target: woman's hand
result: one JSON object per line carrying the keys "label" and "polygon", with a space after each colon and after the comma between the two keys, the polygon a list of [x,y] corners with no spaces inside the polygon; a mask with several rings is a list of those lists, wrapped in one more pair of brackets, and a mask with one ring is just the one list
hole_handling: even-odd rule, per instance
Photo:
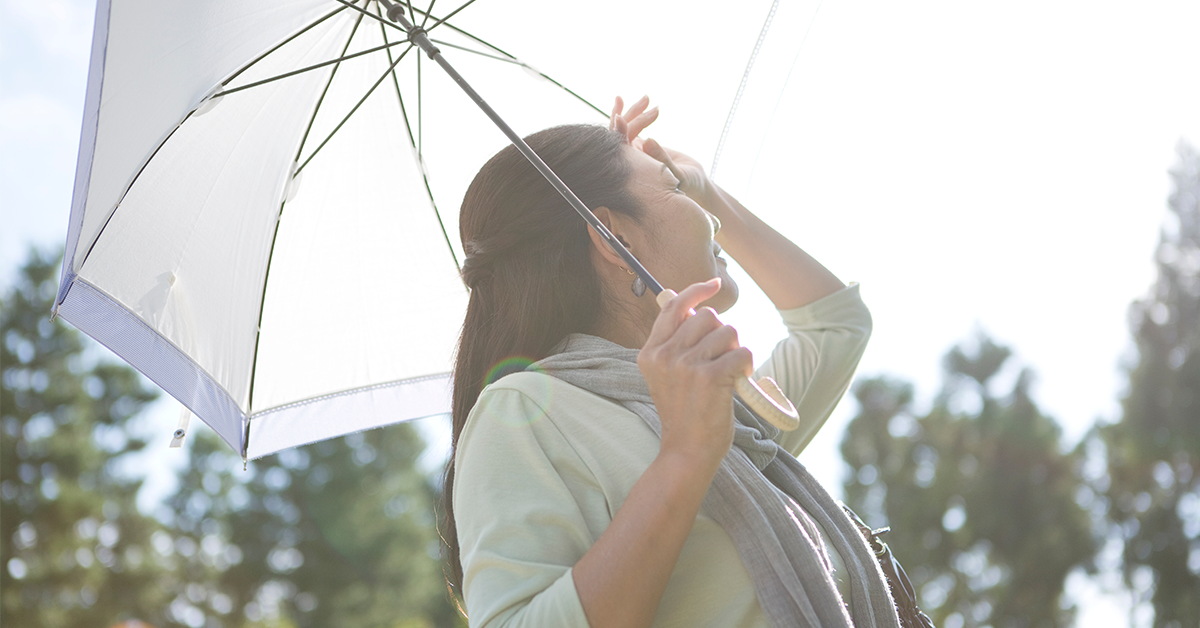
{"label": "woman's hand", "polygon": [[720,278],[691,285],[666,304],[657,318],[645,345],[639,355],[638,364],[646,380],[660,417],[662,428],[661,456],[680,456],[688,463],[713,474],[731,445],[733,434],[732,400],[735,380],[752,372],[752,357],[749,350],[738,345],[736,329],[721,323],[711,308],[692,309],[719,292]]}
{"label": "woman's hand", "polygon": [[708,177],[703,167],[699,162],[683,153],[665,148],[652,139],[643,140],[638,135],[658,118],[659,112],[657,107],[647,109],[649,102],[648,96],[643,96],[625,112],[623,100],[618,96],[615,100],[614,107],[611,115],[609,128],[622,134],[631,145],[667,166],[680,183],[681,190],[711,212],[705,201],[715,195],[716,186]]}
{"label": "woman's hand", "polygon": [[[844,284],[816,260],[756,216],[709,178],[700,163],[683,153],[664,147],[652,139],[646,139],[635,146],[654,159],[664,164],[680,182],[680,189],[719,221],[719,228],[715,238],[724,250],[735,259],[779,309],[792,309],[806,305],[845,288]],[[639,120],[645,113],[632,107],[628,115],[638,111],[632,120]],[[650,122],[646,122],[636,129],[641,132]],[[627,121],[626,128],[633,129],[634,125]]]}
{"label": "woman's hand", "polygon": [[633,104],[628,111],[624,111],[624,104],[621,96],[616,96],[614,106],[610,119],[610,130],[614,130],[625,136],[627,142],[636,148],[641,149],[643,140],[637,136],[658,118],[659,111],[657,107],[647,109],[649,102],[648,96],[644,96]]}
{"label": "woman's hand", "polygon": [[666,165],[671,172],[680,182],[680,189],[707,211],[723,220],[727,217],[720,215],[729,206],[722,197],[717,186],[707,175],[702,165],[695,159],[681,152],[661,146],[655,139],[646,139],[641,146],[641,150],[657,161]]}

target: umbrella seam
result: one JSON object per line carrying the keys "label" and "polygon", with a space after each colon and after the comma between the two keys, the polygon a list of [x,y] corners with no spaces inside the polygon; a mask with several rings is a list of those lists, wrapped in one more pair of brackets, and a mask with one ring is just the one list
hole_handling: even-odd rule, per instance
{"label": "umbrella seam", "polygon": [[[302,447],[334,438],[339,438],[355,434],[359,434],[371,430],[387,427],[401,423],[425,419],[436,416],[443,416],[449,413],[434,413],[395,421],[344,433],[337,436],[326,437],[322,437],[297,443],[285,448],[292,449]],[[251,455],[246,459],[251,460],[257,460],[276,453],[283,450],[282,449],[255,455]]]}
{"label": "umbrella seam", "polygon": [[446,376],[448,373],[429,375],[392,381],[349,390],[341,391],[290,403],[251,414],[248,418],[252,420],[264,417],[271,414],[294,408],[313,404],[335,398],[353,395],[365,392],[440,379]]}

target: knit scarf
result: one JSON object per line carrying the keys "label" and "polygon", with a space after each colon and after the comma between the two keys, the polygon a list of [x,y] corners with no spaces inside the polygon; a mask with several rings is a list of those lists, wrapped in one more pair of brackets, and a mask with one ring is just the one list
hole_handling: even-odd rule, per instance
{"label": "knit scarf", "polygon": [[[798,626],[813,628],[848,626],[900,628],[895,606],[879,564],[860,533],[836,501],[825,491],[798,460],[772,440],[780,432],[734,399],[735,432],[733,445],[720,465],[701,508],[729,534],[752,581],[758,601],[772,626],[779,628]],[[533,365],[550,375],[619,404],[640,417],[661,438],[661,424],[646,383],[636,363],[638,352],[591,335],[571,334],[557,348],[557,353]],[[833,580],[831,565],[820,536],[822,530],[843,560],[851,594],[849,614]]]}

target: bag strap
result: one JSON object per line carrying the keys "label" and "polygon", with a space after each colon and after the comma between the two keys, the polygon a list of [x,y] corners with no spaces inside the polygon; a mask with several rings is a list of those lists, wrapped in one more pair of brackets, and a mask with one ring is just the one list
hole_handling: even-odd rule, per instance
{"label": "bag strap", "polygon": [[897,609],[902,628],[935,628],[932,620],[917,606],[915,589],[905,571],[893,555],[888,544],[878,538],[891,530],[889,526],[873,530],[863,522],[861,518],[846,505],[842,504],[844,510],[866,540],[875,555],[890,586]]}

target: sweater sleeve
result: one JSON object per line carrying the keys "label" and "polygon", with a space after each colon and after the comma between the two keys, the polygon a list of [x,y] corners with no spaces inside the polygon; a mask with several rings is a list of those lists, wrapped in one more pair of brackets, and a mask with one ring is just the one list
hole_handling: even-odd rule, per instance
{"label": "sweater sleeve", "polygon": [[769,376],[775,379],[786,396],[794,402],[800,416],[801,426],[795,431],[782,433],[776,440],[794,455],[798,455],[826,421],[849,386],[872,329],[871,315],[860,297],[858,284],[852,284],[842,290],[803,307],[779,311],[790,335],[775,347],[771,355],[756,371],[756,377]]}
{"label": "sweater sleeve", "polygon": [[537,403],[519,391],[495,386],[484,391],[468,419],[457,448],[453,503],[463,569],[463,592],[470,626],[494,628],[536,627],[587,628],[588,624],[574,585],[571,568],[594,542],[570,486],[595,484],[585,464]]}

